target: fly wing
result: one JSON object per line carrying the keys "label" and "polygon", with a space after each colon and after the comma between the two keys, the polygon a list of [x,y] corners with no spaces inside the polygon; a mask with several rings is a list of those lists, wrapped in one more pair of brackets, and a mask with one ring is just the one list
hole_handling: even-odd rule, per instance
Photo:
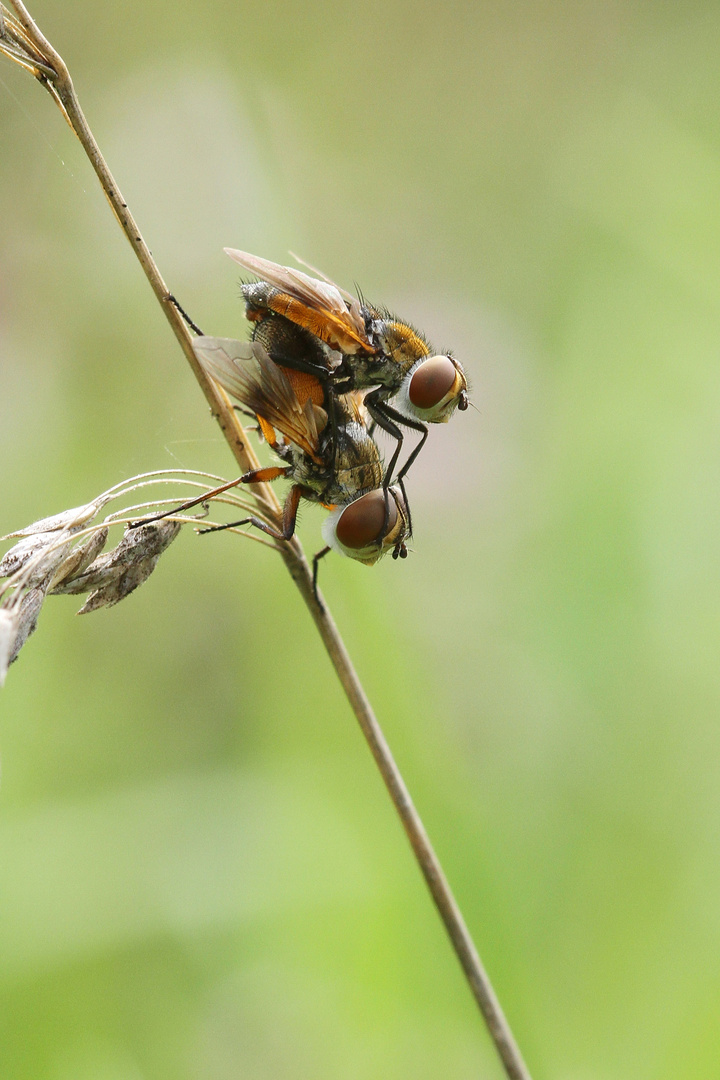
{"label": "fly wing", "polygon": [[235,261],[259,278],[268,282],[284,292],[288,292],[314,308],[324,308],[341,315],[346,313],[346,305],[339,289],[334,283],[313,278],[299,270],[278,264],[236,249],[224,248],[225,252]]}
{"label": "fly wing", "polygon": [[[372,347],[366,335],[364,322],[358,301],[351,297],[328,279],[320,280],[294,268],[287,267],[235,249],[225,248],[225,252],[245,269],[313,311],[321,314],[340,337],[347,336],[351,345],[372,351]],[[288,317],[292,318],[292,314],[288,312]]]}
{"label": "fly wing", "polygon": [[281,367],[272,361],[263,346],[258,343],[200,336],[193,340],[193,349],[203,369],[231,395],[280,432],[319,464],[323,464],[320,452],[320,435],[327,421],[327,415],[308,398],[303,405],[299,400],[292,384]]}
{"label": "fly wing", "polygon": [[323,281],[337,289],[346,303],[350,316],[358,330],[364,333],[364,320],[361,311],[359,300],[334,282],[318,268],[307,262],[291,250],[289,253],[296,261],[314,274]]}

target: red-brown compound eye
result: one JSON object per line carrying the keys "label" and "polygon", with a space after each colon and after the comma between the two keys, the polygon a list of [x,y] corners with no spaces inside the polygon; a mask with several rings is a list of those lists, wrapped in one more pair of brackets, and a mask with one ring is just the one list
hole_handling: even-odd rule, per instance
{"label": "red-brown compound eye", "polygon": [[457,375],[457,370],[451,359],[445,355],[436,355],[422,362],[411,378],[408,390],[410,401],[417,409],[428,410],[437,405],[448,393],[454,385]]}
{"label": "red-brown compound eye", "polygon": [[[337,521],[336,532],[337,539],[343,546],[355,550],[360,550],[378,541],[383,528],[385,517],[385,493],[381,488],[368,493],[347,506]],[[389,498],[389,515],[387,532],[391,532],[397,520],[397,508],[394,498]]]}

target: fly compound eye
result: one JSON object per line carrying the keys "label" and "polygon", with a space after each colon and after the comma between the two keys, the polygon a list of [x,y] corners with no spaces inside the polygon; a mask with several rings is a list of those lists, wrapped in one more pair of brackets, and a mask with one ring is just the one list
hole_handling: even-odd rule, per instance
{"label": "fly compound eye", "polygon": [[421,363],[413,374],[409,384],[408,393],[412,405],[421,410],[428,410],[433,408],[441,402],[452,389],[457,377],[457,369],[448,355],[437,355],[429,358]]}
{"label": "fly compound eye", "polygon": [[[376,489],[349,504],[342,513],[336,524],[336,535],[339,542],[349,549],[360,550],[380,541],[385,520],[386,498],[383,489]],[[398,513],[394,498],[390,498],[387,532],[391,532],[395,526]]]}

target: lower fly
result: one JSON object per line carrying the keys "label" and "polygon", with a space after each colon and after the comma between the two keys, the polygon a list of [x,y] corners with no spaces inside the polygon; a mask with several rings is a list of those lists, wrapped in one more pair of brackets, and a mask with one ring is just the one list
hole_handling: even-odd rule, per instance
{"label": "lower fly", "polygon": [[205,371],[258,420],[260,431],[283,464],[252,470],[236,480],[176,508],[176,512],[191,508],[234,486],[286,479],[293,481],[283,506],[282,520],[279,528],[252,514],[233,522],[199,531],[209,532],[251,524],[277,541],[290,541],[294,535],[299,504],[303,499],[323,505],[332,512],[322,526],[326,546],[313,558],[313,587],[317,601],[318,562],[331,550],[371,566],[390,550],[395,558],[406,558],[411,523],[401,487],[384,488],[381,456],[368,430],[361,394],[348,393],[333,399],[335,418],[331,429],[327,409],[319,403],[317,382],[301,378],[272,362],[260,341],[246,342],[200,336],[193,341],[194,352]]}

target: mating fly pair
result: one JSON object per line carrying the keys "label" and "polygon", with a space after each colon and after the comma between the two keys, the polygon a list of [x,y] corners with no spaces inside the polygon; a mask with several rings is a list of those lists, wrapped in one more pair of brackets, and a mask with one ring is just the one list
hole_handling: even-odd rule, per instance
{"label": "mating fly pair", "polygon": [[319,280],[307,274],[227,247],[228,256],[262,280],[242,285],[248,320],[254,323],[253,340],[262,344],[273,361],[281,366],[314,377],[324,387],[333,434],[337,435],[334,413],[338,396],[351,391],[365,391],[363,404],[373,422],[397,441],[382,484],[388,489],[403,446],[403,426],[421,433],[421,437],[398,473],[397,480],[404,495],[403,478],[421,450],[428,435],[427,423],[446,423],[457,409],[468,409],[467,382],[462,366],[449,354],[434,355],[421,333],[383,310],[377,309],[347,293],[328,279]]}
{"label": "mating fly pair", "polygon": [[[235,524],[252,524],[277,539],[291,539],[301,497],[320,503],[333,511],[322,527],[327,546],[313,560],[316,580],[318,559],[332,549],[370,565],[391,549],[394,557],[405,557],[411,523],[403,479],[427,438],[427,423],[446,422],[456,409],[467,409],[467,380],[460,364],[449,354],[435,355],[423,337],[410,326],[350,295],[331,282],[228,248],[228,255],[261,280],[241,285],[248,319],[254,325],[251,343],[200,336],[193,341],[195,353],[208,374],[257,418],[261,432],[285,464],[247,473],[237,483],[268,481],[283,476],[294,481],[284,505],[282,531],[253,516]],[[376,424],[396,439],[396,446],[386,470],[371,433]],[[422,433],[391,486],[403,443],[403,427]]]}

